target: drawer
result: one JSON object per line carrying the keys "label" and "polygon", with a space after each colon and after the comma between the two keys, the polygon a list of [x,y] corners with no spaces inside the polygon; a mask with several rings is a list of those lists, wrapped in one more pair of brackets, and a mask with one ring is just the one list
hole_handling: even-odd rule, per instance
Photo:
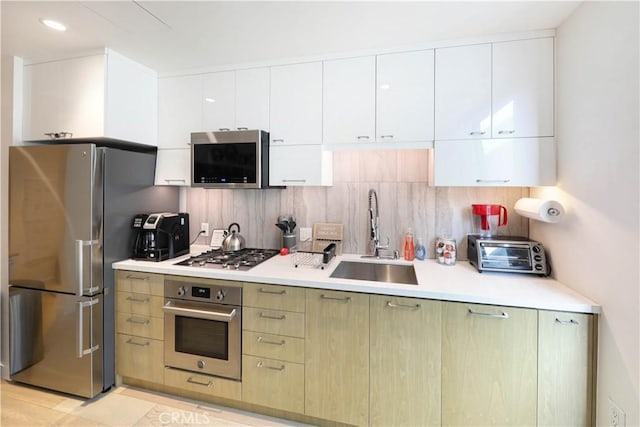
{"label": "drawer", "polygon": [[243,290],[243,305],[251,307],[254,307],[297,312],[305,312],[305,289],[301,288],[261,284],[245,283]]}
{"label": "drawer", "polygon": [[243,354],[298,363],[304,363],[304,339],[280,335],[274,335],[244,330],[243,333],[242,348]]}
{"label": "drawer", "polygon": [[160,296],[164,296],[164,276],[161,274],[134,272],[132,271],[116,270],[116,291],[121,291]]}
{"label": "drawer", "polygon": [[224,379],[217,377],[169,368],[164,368],[164,384],[168,386],[184,390],[235,400],[241,400],[242,394],[242,383],[239,381]]}
{"label": "drawer", "polygon": [[143,316],[122,312],[116,312],[116,332],[131,335],[159,340],[164,340],[164,318]]}
{"label": "drawer", "polygon": [[117,336],[116,359],[116,371],[119,376],[129,377],[139,379],[155,383],[162,384],[164,377],[163,373],[164,369],[164,353],[163,341],[146,338],[137,337],[130,335],[118,333]]}
{"label": "drawer", "polygon": [[304,365],[265,358],[261,358],[250,356],[243,356],[243,392],[242,399],[246,402],[297,413],[304,413]]}
{"label": "drawer", "polygon": [[127,292],[116,292],[116,311],[124,313],[129,313],[144,316],[163,318],[163,312],[162,308],[164,303],[164,297]]}
{"label": "drawer", "polygon": [[304,338],[305,322],[305,317],[303,313],[292,312],[249,307],[244,306],[243,309],[243,328],[244,330],[296,337]]}

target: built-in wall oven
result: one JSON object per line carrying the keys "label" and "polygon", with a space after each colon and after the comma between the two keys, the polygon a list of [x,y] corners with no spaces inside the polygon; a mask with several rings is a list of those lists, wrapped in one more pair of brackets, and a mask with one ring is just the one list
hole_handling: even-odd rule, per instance
{"label": "built-in wall oven", "polygon": [[242,288],[220,281],[211,282],[179,277],[181,278],[165,279],[164,329],[164,358],[165,366],[234,379],[241,380],[241,336]]}

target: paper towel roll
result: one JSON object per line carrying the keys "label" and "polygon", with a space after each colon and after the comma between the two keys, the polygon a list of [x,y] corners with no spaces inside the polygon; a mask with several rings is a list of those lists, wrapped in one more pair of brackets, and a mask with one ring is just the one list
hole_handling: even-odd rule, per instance
{"label": "paper towel roll", "polygon": [[514,207],[516,212],[521,215],[532,219],[552,223],[557,223],[562,219],[565,213],[564,207],[559,202],[552,200],[544,200],[532,198],[521,198],[516,203]]}

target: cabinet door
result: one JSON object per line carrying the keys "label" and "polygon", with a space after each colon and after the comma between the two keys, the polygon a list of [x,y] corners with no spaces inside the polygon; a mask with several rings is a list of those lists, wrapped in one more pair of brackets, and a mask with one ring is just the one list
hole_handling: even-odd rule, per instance
{"label": "cabinet door", "polygon": [[454,303],[446,303],[443,312],[442,377],[442,426],[475,425],[492,426],[496,425],[531,426],[536,424],[537,378],[537,310]]}
{"label": "cabinet door", "polygon": [[256,68],[236,71],[235,78],[236,87],[235,102],[235,127],[238,129],[257,129],[269,131],[269,107],[270,73],[269,68]]}
{"label": "cabinet door", "polygon": [[306,294],[307,302],[306,306],[305,379],[305,414],[316,417],[354,425],[367,425],[369,406],[368,400],[369,386],[369,295],[361,294],[308,289]]}
{"label": "cabinet door", "polygon": [[323,140],[325,144],[346,143],[360,143],[373,142],[375,138],[375,56],[344,59],[324,62],[323,69]]}
{"label": "cabinet door", "polygon": [[202,76],[185,76],[159,79],[158,97],[159,101],[158,110],[158,148],[186,148],[190,142],[190,133],[204,130],[202,126]]}
{"label": "cabinet door", "polygon": [[536,137],[553,136],[553,118],[554,114],[553,89],[554,78],[553,49],[553,38],[544,38],[497,43],[493,44],[493,103],[492,108],[493,114],[492,133],[494,138],[511,137]]}
{"label": "cabinet door", "polygon": [[243,355],[242,364],[242,397],[244,401],[268,407],[296,413],[304,413],[304,365],[302,364],[251,356]]}
{"label": "cabinet door", "polygon": [[436,49],[435,56],[435,140],[487,138],[491,136],[491,44],[482,44],[478,45]]}
{"label": "cabinet door", "polygon": [[293,145],[289,146],[274,146],[270,147],[270,160],[269,179],[270,185],[303,186],[323,186],[332,185],[332,152],[324,151],[322,145]]}
{"label": "cabinet door", "polygon": [[191,148],[165,148],[157,150],[156,161],[155,185],[189,186],[191,182]]}
{"label": "cabinet door", "polygon": [[538,368],[538,426],[592,426],[594,387],[594,316],[585,314],[539,311],[539,330],[538,345],[539,349]]}
{"label": "cabinet door", "polygon": [[222,131],[235,129],[235,71],[228,71],[205,74],[203,78],[203,91],[201,96],[202,108],[202,129],[206,131]]}
{"label": "cabinet door", "polygon": [[135,378],[155,383],[162,384],[164,375],[164,359],[163,354],[164,348],[163,341],[149,338],[141,337],[118,333],[116,347],[116,373],[121,376]]}
{"label": "cabinet door", "polygon": [[401,298],[385,296],[370,296],[370,421],[371,425],[382,426],[400,425],[439,426],[441,422],[441,302],[408,298]]}
{"label": "cabinet door", "polygon": [[501,139],[473,141],[436,141],[434,147],[431,171],[432,175],[432,185],[441,186],[528,186],[555,185],[556,180],[555,165],[555,152],[556,146],[553,139],[544,139],[524,138],[522,139]]}
{"label": "cabinet door", "polygon": [[104,137],[105,89],[105,54],[24,66],[24,110],[23,136],[24,140],[40,140],[49,138],[44,133],[55,132],[70,132],[77,138]]}
{"label": "cabinet door", "polygon": [[271,145],[310,144],[322,144],[322,62],[317,62],[271,67],[270,118],[270,137]]}
{"label": "cabinet door", "polygon": [[377,69],[376,78],[377,82],[376,115],[376,139],[383,142],[394,141],[432,141],[434,137],[434,54],[433,50],[418,51],[376,56]]}

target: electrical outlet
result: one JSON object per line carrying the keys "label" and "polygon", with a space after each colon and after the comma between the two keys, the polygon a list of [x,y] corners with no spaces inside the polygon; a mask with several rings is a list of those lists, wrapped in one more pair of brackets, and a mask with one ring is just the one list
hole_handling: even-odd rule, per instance
{"label": "electrical outlet", "polygon": [[209,225],[210,224],[202,222],[204,223],[201,223],[201,228],[199,229],[203,232],[202,233],[201,235],[206,237],[209,236]]}
{"label": "electrical outlet", "polygon": [[304,241],[311,240],[312,238],[312,228],[308,227],[301,227],[300,230],[300,241]]}
{"label": "electrical outlet", "polygon": [[610,427],[626,427],[626,416],[622,409],[618,407],[614,401],[609,397],[609,423]]}

